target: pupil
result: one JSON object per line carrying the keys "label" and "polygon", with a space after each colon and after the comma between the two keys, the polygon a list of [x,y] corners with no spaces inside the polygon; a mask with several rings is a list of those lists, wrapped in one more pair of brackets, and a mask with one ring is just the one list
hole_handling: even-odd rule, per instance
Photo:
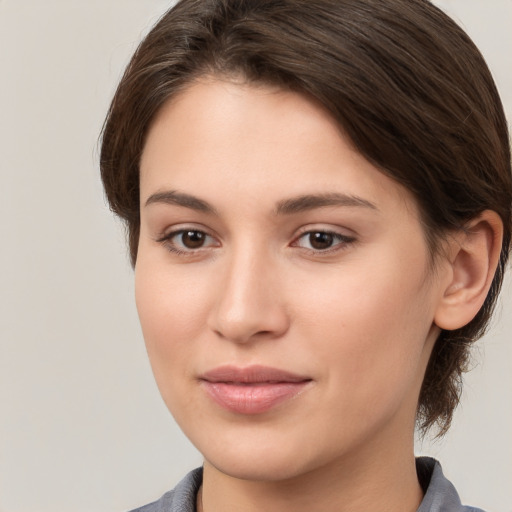
{"label": "pupil", "polygon": [[182,241],[184,245],[188,248],[192,249],[199,248],[204,244],[204,240],[205,238],[204,233],[197,231],[187,231],[182,234]]}
{"label": "pupil", "polygon": [[312,247],[319,250],[326,249],[332,246],[333,240],[333,235],[329,233],[321,232],[317,232],[309,234],[309,240]]}

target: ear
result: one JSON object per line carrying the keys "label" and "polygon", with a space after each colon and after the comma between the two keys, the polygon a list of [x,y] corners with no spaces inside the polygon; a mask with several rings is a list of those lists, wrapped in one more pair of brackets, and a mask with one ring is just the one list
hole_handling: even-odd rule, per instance
{"label": "ear", "polygon": [[438,304],[433,322],[443,330],[452,330],[460,328],[469,323],[475,316],[483,305],[492,282],[499,260],[503,235],[503,223],[498,214],[493,211],[487,210],[467,223],[464,230],[458,231],[448,243],[448,272],[447,285],[442,289],[443,294]]}

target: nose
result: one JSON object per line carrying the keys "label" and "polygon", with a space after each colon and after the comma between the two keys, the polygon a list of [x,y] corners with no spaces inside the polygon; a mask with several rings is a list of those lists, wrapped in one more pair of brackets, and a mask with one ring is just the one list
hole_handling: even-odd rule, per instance
{"label": "nose", "polygon": [[215,303],[210,313],[208,321],[209,326],[219,337],[238,343],[246,343],[258,339],[276,339],[283,335],[289,328],[289,317],[287,313],[282,284],[277,266],[271,262],[273,258],[247,249],[238,253],[225,262]]}

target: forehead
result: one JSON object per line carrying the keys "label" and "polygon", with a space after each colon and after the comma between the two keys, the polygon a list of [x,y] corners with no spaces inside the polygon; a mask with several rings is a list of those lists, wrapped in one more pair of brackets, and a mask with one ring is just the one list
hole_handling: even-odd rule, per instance
{"label": "forehead", "polygon": [[280,201],[284,195],[294,196],[312,193],[327,193],[334,192],[365,195],[370,202],[405,202],[414,209],[414,200],[404,188],[383,174],[357,151],[331,114],[320,104],[304,94],[276,87],[205,78],[186,88],[162,106],[149,131],[141,161],[141,192],[144,197],[161,189],[193,190],[210,197],[217,192],[217,199],[233,195]]}
{"label": "forehead", "polygon": [[[225,141],[227,137],[231,142],[248,140],[253,145],[259,142],[260,148],[265,149],[272,145],[280,145],[284,148],[284,140],[286,136],[311,140],[312,134],[318,131],[326,144],[329,140],[344,137],[337,122],[319,102],[305,94],[270,85],[249,83],[241,80],[203,77],[184,88],[165,103],[158,112],[149,130],[148,139],[155,138],[153,133],[172,130],[182,139],[201,136],[201,143]],[[147,153],[148,144],[146,144],[143,154]]]}

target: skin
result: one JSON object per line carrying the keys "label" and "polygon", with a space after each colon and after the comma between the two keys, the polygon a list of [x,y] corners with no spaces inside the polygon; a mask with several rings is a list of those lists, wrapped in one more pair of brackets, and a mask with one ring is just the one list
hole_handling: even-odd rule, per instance
{"label": "skin", "polygon": [[[141,161],[141,234],[136,270],[136,302],[151,364],[164,401],[187,436],[205,457],[202,503],[205,511],[366,511],[371,509],[414,512],[423,498],[414,467],[413,430],[420,387],[433,344],[441,329],[434,323],[453,281],[456,252],[438,262],[433,273],[415,201],[407,191],[377,170],[355,150],[328,113],[311,99],[299,93],[206,77],[190,86],[162,107],[149,132]],[[312,381],[301,394],[260,415],[235,414],[218,406],[204,391],[198,376],[225,363],[242,367],[259,364],[307,376]],[[297,196],[338,194],[335,204],[304,207],[305,201],[286,208]],[[309,232],[334,233],[331,246],[323,251],[312,245]],[[179,229],[204,233],[204,241],[194,248]]]}

